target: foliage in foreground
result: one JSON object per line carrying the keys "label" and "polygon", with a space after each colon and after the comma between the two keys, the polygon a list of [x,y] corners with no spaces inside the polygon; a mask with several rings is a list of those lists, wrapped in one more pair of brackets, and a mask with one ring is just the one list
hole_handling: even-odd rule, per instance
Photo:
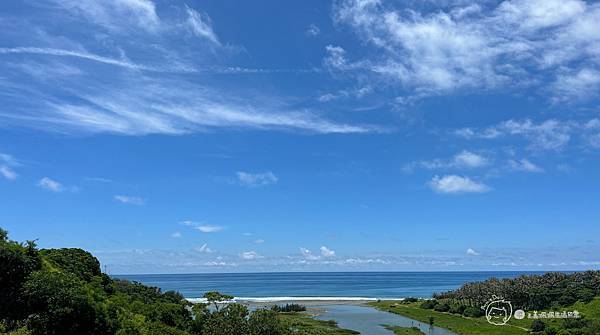
{"label": "foliage in foreground", "polygon": [[[22,243],[9,240],[6,231],[0,229],[0,334],[23,335],[68,335],[72,334],[113,335],[288,335],[297,325],[299,319],[304,326],[311,324],[308,317],[283,316],[272,310],[259,310],[251,312],[244,306],[232,303],[221,307],[218,303],[232,298],[217,292],[207,292],[204,297],[216,307],[210,310],[207,304],[190,305],[177,291],[161,292],[159,288],[148,287],[139,283],[113,279],[101,273],[99,261],[89,253],[80,249],[61,249],[39,250],[33,241]],[[311,328],[293,334],[351,334],[335,331],[340,329],[334,326],[324,332],[309,332]]]}

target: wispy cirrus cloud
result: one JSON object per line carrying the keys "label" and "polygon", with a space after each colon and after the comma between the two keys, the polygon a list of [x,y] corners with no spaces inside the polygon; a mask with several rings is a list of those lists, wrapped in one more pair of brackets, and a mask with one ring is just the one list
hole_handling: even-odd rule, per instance
{"label": "wispy cirrus cloud", "polygon": [[[170,7],[158,6],[151,0],[108,0],[104,2],[89,2],[48,0],[39,3],[31,9],[39,9],[37,15],[48,15],[52,20],[41,22],[37,26],[18,21],[19,27],[29,32],[27,41],[30,45],[0,46],[0,57],[7,60],[0,65],[11,76],[1,85],[8,85],[8,91],[0,94],[10,100],[12,105],[0,114],[0,120],[10,126],[27,127],[66,134],[95,133],[107,133],[131,135],[162,134],[177,135],[227,129],[233,130],[248,129],[309,132],[322,134],[339,133],[367,133],[383,131],[378,126],[346,123],[324,116],[328,111],[297,107],[275,94],[267,94],[243,87],[220,87],[207,77],[189,78],[190,73],[221,75],[237,74],[312,73],[317,70],[246,68],[213,60],[228,53],[228,48],[213,48],[223,44],[213,29],[212,21],[207,14],[196,8],[182,4]],[[53,31],[51,22],[67,20],[77,20],[81,27],[81,34],[68,30],[62,36],[53,36],[47,31]],[[23,36],[8,30],[9,40],[22,40]],[[200,37],[200,41],[189,43],[189,35]]]}
{"label": "wispy cirrus cloud", "polygon": [[255,173],[240,171],[239,170],[236,174],[239,183],[244,186],[253,187],[259,187],[277,183],[279,180],[279,178],[269,171],[265,172]]}
{"label": "wispy cirrus cloud", "polygon": [[140,206],[145,204],[146,200],[138,196],[124,195],[115,195],[113,198],[117,201],[124,204],[136,205]]}
{"label": "wispy cirrus cloud", "polygon": [[197,70],[187,68],[179,68],[157,67],[136,63],[130,61],[126,59],[120,59],[103,56],[92,53],[82,50],[71,50],[52,48],[28,47],[20,47],[8,48],[4,47],[0,49],[0,54],[33,54],[62,57],[72,57],[84,59],[95,62],[121,67],[132,70],[139,70],[159,72],[193,72]]}
{"label": "wispy cirrus cloud", "polygon": [[218,38],[213,29],[212,24],[210,17],[206,14],[193,9],[186,5],[186,11],[188,15],[187,23],[192,32],[197,36],[208,40],[216,45],[221,45]]}
{"label": "wispy cirrus cloud", "polygon": [[93,1],[63,0],[50,0],[49,2],[54,3],[59,6],[77,16],[108,29],[114,32],[118,32],[123,29],[128,29],[132,26],[145,31],[154,33],[159,29],[162,23],[156,11],[156,6],[154,2],[150,0],[115,0]]}
{"label": "wispy cirrus cloud", "polygon": [[[300,131],[325,134],[332,133],[366,133],[383,131],[379,127],[364,125],[351,125],[328,120],[320,117],[317,113],[306,111],[286,110],[280,102],[274,101],[270,104],[248,104],[244,98],[239,97],[225,96],[217,90],[181,81],[135,75],[121,74],[123,87],[113,84],[109,85],[99,84],[94,81],[84,88],[75,88],[72,83],[65,81],[64,94],[70,98],[63,100],[56,97],[48,98],[44,92],[35,92],[40,98],[30,102],[27,106],[20,106],[20,113],[7,112],[0,114],[0,118],[15,125],[34,127],[64,133],[112,133],[129,135],[166,134],[172,135],[203,132],[213,129],[243,129],[247,128],[263,130]],[[31,96],[32,92],[18,90],[14,93],[24,96]]]}

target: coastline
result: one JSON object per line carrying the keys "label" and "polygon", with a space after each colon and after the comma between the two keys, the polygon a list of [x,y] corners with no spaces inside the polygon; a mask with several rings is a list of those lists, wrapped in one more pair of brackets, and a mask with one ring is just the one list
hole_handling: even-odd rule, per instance
{"label": "coastline", "polygon": [[[305,305],[334,304],[346,304],[359,305],[371,302],[384,301],[402,301],[406,298],[383,298],[361,297],[234,297],[233,299],[221,302],[222,304],[237,303],[252,305],[270,303],[274,304],[289,303],[301,303]],[[194,304],[201,303],[207,303],[206,298],[186,298],[187,301]]]}

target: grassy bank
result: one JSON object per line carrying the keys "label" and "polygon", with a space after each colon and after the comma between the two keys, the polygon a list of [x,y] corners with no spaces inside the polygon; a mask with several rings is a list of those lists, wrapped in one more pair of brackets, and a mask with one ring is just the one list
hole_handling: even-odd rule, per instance
{"label": "grassy bank", "polygon": [[[368,304],[381,310],[397,314],[426,323],[429,323],[430,316],[434,318],[434,325],[443,328],[447,329],[461,335],[528,335],[533,321],[529,319],[519,320],[512,318],[506,326],[495,326],[488,323],[485,317],[473,318],[421,308],[419,302],[407,303],[399,303],[395,301],[381,301]],[[578,310],[583,317],[588,320],[596,320],[600,321],[600,297],[597,297],[588,303],[577,302],[570,306],[559,309],[570,311]],[[544,321],[549,328],[559,329],[563,328],[564,320],[558,319]]]}
{"label": "grassy bank", "polygon": [[287,328],[291,330],[293,334],[306,335],[352,335],[359,334],[361,333],[351,330],[339,328],[336,322],[331,320],[327,321],[319,320],[303,313],[279,313],[278,318],[285,324]]}
{"label": "grassy bank", "polygon": [[412,319],[420,321],[425,323],[429,323],[429,318],[433,317],[435,326],[441,327],[462,335],[527,335],[528,331],[518,328],[513,325],[509,326],[495,326],[490,324],[483,318],[469,318],[420,308],[418,303],[399,304],[394,301],[381,301],[368,304],[379,309],[385,311],[405,316]]}

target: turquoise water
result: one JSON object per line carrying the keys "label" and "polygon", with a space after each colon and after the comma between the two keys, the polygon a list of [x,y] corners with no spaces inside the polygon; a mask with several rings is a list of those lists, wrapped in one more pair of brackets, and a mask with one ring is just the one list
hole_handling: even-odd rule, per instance
{"label": "turquoise water", "polygon": [[406,327],[419,327],[426,335],[455,335],[457,334],[444,329],[419,322],[396,314],[380,311],[371,307],[352,305],[324,305],[319,307],[327,311],[316,318],[323,320],[335,320],[341,328],[349,329],[358,331],[362,334],[373,335],[393,335],[392,331],[388,330],[381,326],[385,324]]}
{"label": "turquoise water", "polygon": [[165,291],[170,290],[177,290],[187,298],[197,298],[202,296],[204,292],[215,290],[238,297],[356,297],[379,298],[430,297],[433,293],[451,290],[459,287],[466,282],[484,280],[492,277],[501,278],[511,278],[524,274],[529,274],[533,272],[345,272],[315,273],[286,272],[288,273],[237,273],[215,274],[171,274],[149,275],[119,275],[114,277],[138,281],[147,285],[159,287]]}

